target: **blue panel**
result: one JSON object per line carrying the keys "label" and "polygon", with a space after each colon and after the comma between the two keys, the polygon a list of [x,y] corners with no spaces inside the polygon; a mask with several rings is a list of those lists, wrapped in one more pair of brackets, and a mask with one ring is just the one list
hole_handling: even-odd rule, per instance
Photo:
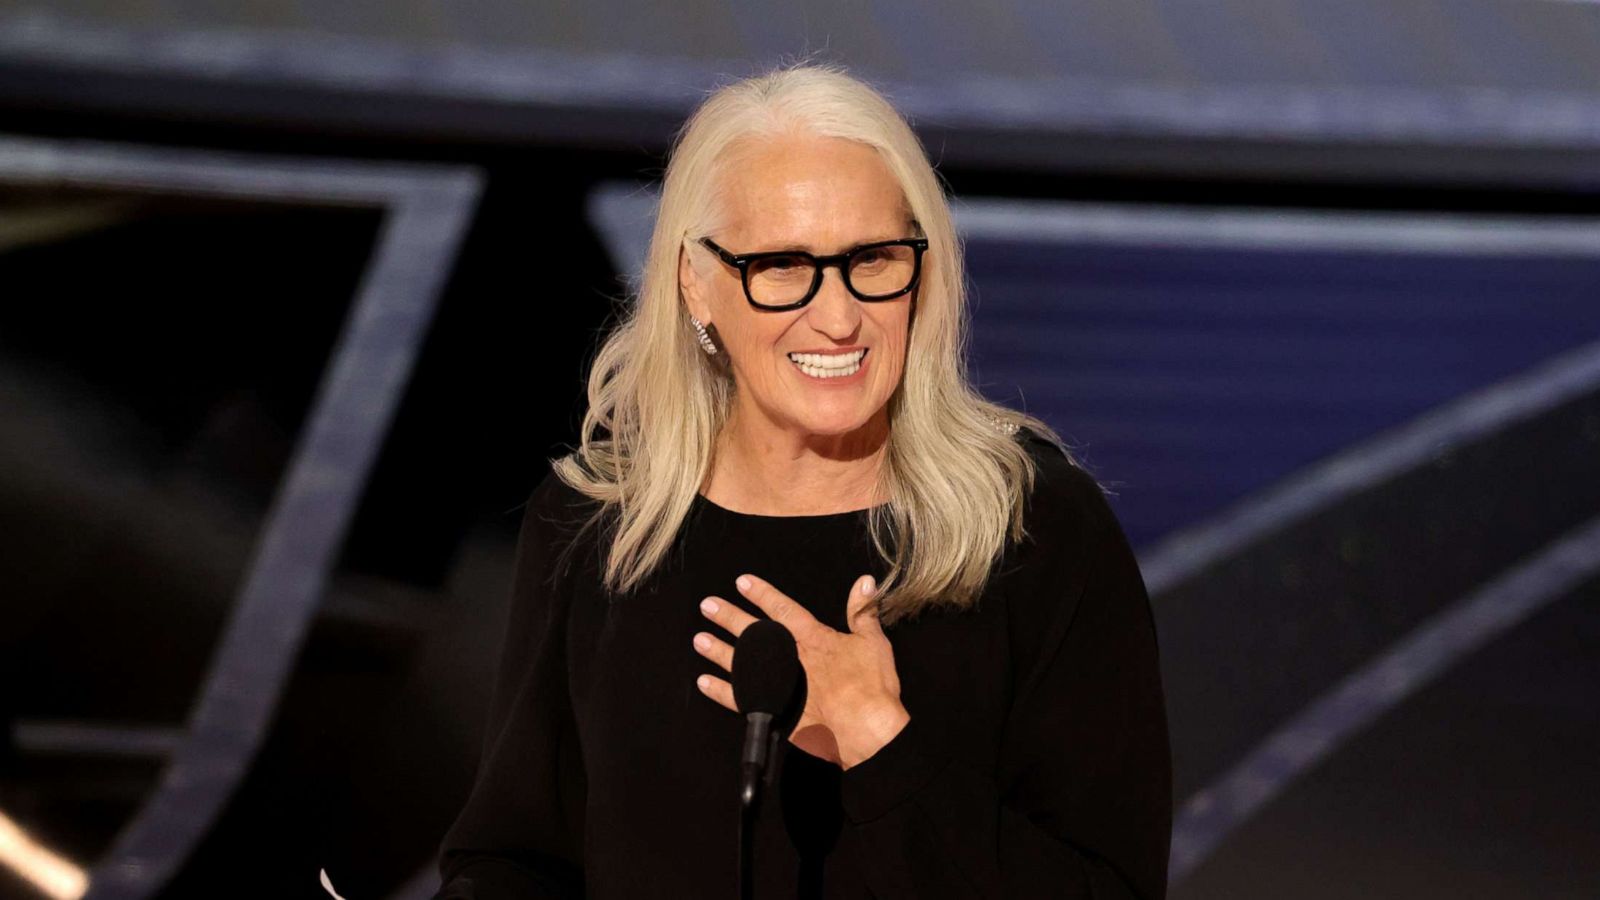
{"label": "blue panel", "polygon": [[967,256],[976,288],[972,358],[975,375],[987,395],[1038,414],[1079,447],[1085,463],[1118,494],[1112,500],[1135,547],[1147,545],[1177,528],[1197,523],[1298,469],[1470,392],[1535,366],[1555,354],[1600,339],[1600,259],[1363,253],[1015,243],[972,236]]}

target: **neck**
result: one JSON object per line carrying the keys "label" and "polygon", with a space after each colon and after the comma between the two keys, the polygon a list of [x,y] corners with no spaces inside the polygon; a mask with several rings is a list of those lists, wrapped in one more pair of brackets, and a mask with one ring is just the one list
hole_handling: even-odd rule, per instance
{"label": "neck", "polygon": [[887,444],[887,413],[881,410],[860,428],[840,435],[816,435],[780,428],[767,421],[756,422],[736,407],[719,436],[711,475],[704,492],[713,503],[738,512],[778,516],[820,515],[868,508],[888,500],[879,491],[879,475]]}

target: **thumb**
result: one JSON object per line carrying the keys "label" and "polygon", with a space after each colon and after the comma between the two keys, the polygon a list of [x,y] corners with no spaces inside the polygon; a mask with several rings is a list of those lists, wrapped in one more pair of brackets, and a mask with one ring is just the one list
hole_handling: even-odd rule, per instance
{"label": "thumb", "polygon": [[883,634],[875,600],[877,585],[872,575],[868,574],[859,578],[853,587],[847,606],[847,623],[851,632],[860,635]]}

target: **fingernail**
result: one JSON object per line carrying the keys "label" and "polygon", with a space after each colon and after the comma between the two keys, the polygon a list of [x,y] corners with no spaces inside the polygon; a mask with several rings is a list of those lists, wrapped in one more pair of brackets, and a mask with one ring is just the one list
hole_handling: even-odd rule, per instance
{"label": "fingernail", "polygon": [[709,636],[703,633],[695,634],[693,641],[694,646],[701,650],[705,650],[709,649],[711,642]]}
{"label": "fingernail", "polygon": [[718,611],[719,606],[713,598],[706,598],[701,602],[700,606],[703,611],[708,614],[714,614]]}
{"label": "fingernail", "polygon": [[875,581],[871,575],[866,576],[862,591],[863,595],[868,597],[872,596],[876,589]]}
{"label": "fingernail", "polygon": [[703,690],[709,686],[710,681],[708,676],[702,675],[697,678],[696,683],[699,688]]}
{"label": "fingernail", "polygon": [[751,586],[751,580],[746,576],[741,576],[736,580],[736,584],[740,590],[748,590]]}

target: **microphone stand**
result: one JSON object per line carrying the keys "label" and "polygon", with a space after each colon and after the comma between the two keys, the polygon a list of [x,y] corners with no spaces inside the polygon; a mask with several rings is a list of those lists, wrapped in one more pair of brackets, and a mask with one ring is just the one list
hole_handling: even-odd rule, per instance
{"label": "microphone stand", "polygon": [[[770,786],[778,742],[778,732],[771,729],[773,715],[756,712],[748,714],[749,731],[742,758],[742,780],[740,796],[740,812],[738,868],[740,900],[753,900],[754,827],[759,808],[760,788],[763,784]],[[759,752],[765,743],[765,755]]]}

